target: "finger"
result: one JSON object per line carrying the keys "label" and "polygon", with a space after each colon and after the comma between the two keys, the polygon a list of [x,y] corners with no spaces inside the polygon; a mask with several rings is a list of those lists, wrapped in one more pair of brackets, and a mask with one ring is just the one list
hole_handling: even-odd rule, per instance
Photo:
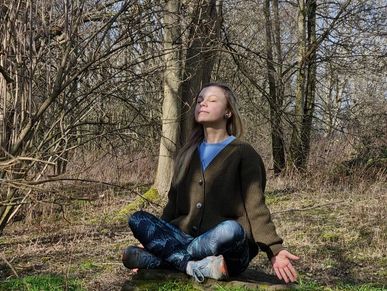
{"label": "finger", "polygon": [[287,283],[289,282],[289,280],[286,273],[283,269],[279,269],[279,271],[281,274],[283,280]]}
{"label": "finger", "polygon": [[281,281],[282,279],[282,277],[278,269],[279,268],[274,268],[274,270],[277,276]]}
{"label": "finger", "polygon": [[296,280],[298,275],[296,270],[295,269],[292,265],[293,264],[289,264],[288,267],[292,274],[294,278],[294,282]]}
{"label": "finger", "polygon": [[289,280],[289,281],[294,282],[295,280],[295,279],[292,273],[288,267],[285,267],[284,270]]}
{"label": "finger", "polygon": [[299,257],[288,252],[286,253],[288,254],[286,254],[289,259],[294,260],[299,260],[300,258]]}

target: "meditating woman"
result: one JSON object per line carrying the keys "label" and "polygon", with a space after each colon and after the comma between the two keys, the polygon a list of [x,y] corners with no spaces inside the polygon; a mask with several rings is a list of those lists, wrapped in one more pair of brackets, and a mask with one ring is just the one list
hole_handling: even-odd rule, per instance
{"label": "meditating woman", "polygon": [[237,275],[244,271],[260,249],[266,253],[277,276],[287,282],[296,281],[297,274],[291,262],[299,258],[287,251],[282,245],[283,241],[277,234],[264,198],[266,179],[265,169],[261,158],[251,145],[238,139],[242,132],[242,125],[235,96],[228,86],[218,83],[210,83],[202,88],[196,98],[196,105],[193,118],[193,131],[187,143],[181,150],[176,159],[172,184],[168,196],[168,201],[160,219],[144,211],[135,212],[129,219],[129,226],[143,247],[130,246],[123,252],[123,263],[128,269],[171,267],[186,273],[201,283],[206,277],[220,280]]}

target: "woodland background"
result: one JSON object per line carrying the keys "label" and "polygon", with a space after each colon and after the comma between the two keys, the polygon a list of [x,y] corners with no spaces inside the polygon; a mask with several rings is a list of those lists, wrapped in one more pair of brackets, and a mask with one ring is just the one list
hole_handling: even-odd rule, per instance
{"label": "woodland background", "polygon": [[[299,267],[302,287],[319,290],[325,286],[342,286],[336,288],[381,288],[386,282],[386,170],[387,148],[386,31],[387,3],[381,0],[359,1],[197,0],[136,1],[0,0],[0,234],[0,278],[8,287],[38,284],[15,278],[33,278],[53,273],[62,284],[74,284],[80,288],[101,289],[118,288],[127,274],[119,262],[119,251],[132,239],[125,223],[126,213],[143,206],[157,213],[162,207],[170,182],[174,155],[190,133],[187,116],[191,113],[193,99],[203,84],[212,81],[228,83],[236,93],[245,125],[244,139],[251,143],[263,157],[270,180],[267,193],[267,201],[280,233],[292,250],[304,258]],[[258,258],[254,266],[270,272],[266,261]]]}

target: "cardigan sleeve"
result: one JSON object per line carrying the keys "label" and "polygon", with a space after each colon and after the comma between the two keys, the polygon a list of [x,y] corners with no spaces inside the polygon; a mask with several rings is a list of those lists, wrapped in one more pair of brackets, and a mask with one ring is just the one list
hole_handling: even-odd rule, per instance
{"label": "cardigan sleeve", "polygon": [[252,146],[248,144],[242,145],[241,158],[241,189],[249,222],[251,227],[252,234],[255,241],[261,250],[266,252],[269,258],[277,254],[281,250],[285,248],[282,246],[283,240],[278,236],[273,222],[272,221],[270,212],[265,203],[264,191],[266,184],[266,177],[265,168],[262,159]]}
{"label": "cardigan sleeve", "polygon": [[168,200],[166,205],[163,210],[161,217],[161,219],[162,219],[168,222],[174,219],[176,215],[176,197],[177,193],[176,192],[176,188],[172,184],[168,193]]}

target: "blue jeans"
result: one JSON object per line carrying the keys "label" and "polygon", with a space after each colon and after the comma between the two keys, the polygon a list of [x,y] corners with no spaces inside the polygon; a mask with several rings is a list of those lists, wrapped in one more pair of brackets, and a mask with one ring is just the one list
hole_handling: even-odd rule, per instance
{"label": "blue jeans", "polygon": [[149,267],[155,268],[165,266],[165,262],[172,266],[178,270],[185,272],[188,261],[195,260],[199,260],[209,256],[222,254],[226,262],[229,273],[231,276],[239,274],[247,268],[250,261],[248,244],[245,231],[239,223],[233,220],[228,220],[221,223],[199,236],[193,237],[183,232],[175,226],[144,211],[137,211],[129,219],[129,225],[134,235],[151,255],[149,256]]}

